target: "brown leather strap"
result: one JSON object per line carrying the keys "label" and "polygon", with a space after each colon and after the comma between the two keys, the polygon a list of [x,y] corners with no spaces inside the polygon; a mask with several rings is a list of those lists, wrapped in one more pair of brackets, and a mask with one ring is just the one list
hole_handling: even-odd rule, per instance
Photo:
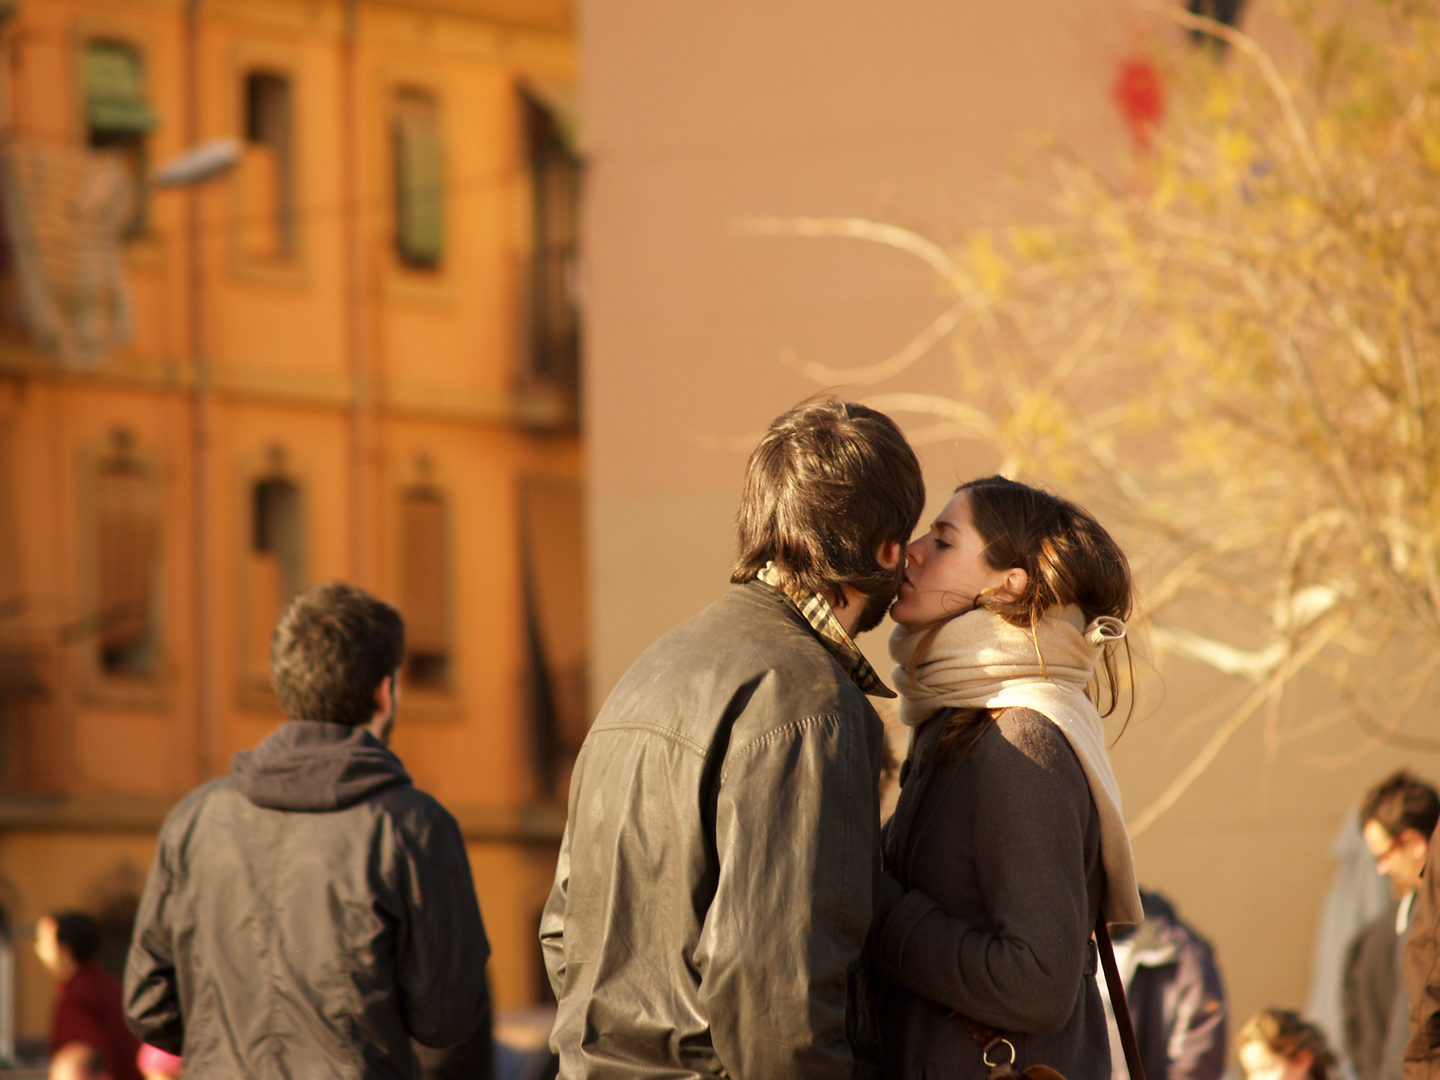
{"label": "brown leather strap", "polygon": [[998,1030],[955,1011],[952,1015],[962,1023],[980,1048],[982,1058],[988,1067],[987,1080],[1006,1080],[1020,1075],[1015,1068],[1015,1050],[1013,1044]]}
{"label": "brown leather strap", "polygon": [[[1100,961],[1105,977],[1128,1070],[1131,1080],[1145,1080],[1132,1022],[1106,922],[1102,913],[1097,920],[1095,935]],[[989,1068],[987,1080],[1008,1080],[1022,1075],[1015,1068],[1015,1048],[1000,1031],[955,1011],[953,1016],[965,1026],[979,1047],[984,1061]],[[1003,1054],[1010,1060],[992,1062],[991,1058]]]}
{"label": "brown leather strap", "polygon": [[1129,1074],[1132,1080],[1145,1080],[1144,1070],[1140,1058],[1132,1022],[1106,922],[1102,913],[1097,922],[1095,932],[1096,941]]}

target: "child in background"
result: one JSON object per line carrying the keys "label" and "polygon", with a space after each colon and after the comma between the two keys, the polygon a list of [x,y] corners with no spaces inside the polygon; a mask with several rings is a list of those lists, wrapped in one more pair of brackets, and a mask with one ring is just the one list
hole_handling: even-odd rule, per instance
{"label": "child in background", "polygon": [[1339,1074],[1336,1060],[1319,1028],[1291,1010],[1267,1009],[1252,1016],[1242,1028],[1237,1039],[1237,1052],[1246,1080],[1338,1080]]}

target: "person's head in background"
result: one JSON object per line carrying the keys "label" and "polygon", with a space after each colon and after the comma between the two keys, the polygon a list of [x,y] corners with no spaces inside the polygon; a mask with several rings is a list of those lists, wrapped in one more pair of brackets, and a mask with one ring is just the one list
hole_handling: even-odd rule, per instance
{"label": "person's head in background", "polygon": [[1362,802],[1359,813],[1365,843],[1376,860],[1377,871],[1390,879],[1393,894],[1398,897],[1418,889],[1427,856],[1430,839],[1440,818],[1440,798],[1434,788],[1402,769],[1384,779],[1369,791]]}
{"label": "person's head in background", "polygon": [[43,916],[36,923],[35,951],[42,963],[59,982],[67,982],[80,966],[98,958],[101,945],[101,933],[98,925],[92,917],[81,912],[70,911]]}
{"label": "person's head in background", "polygon": [[1261,1011],[1250,1018],[1241,1029],[1236,1042],[1237,1054],[1246,1080],[1337,1080],[1339,1074],[1336,1060],[1319,1028],[1293,1011],[1273,1008]]}
{"label": "person's head in background", "polygon": [[51,1060],[47,1080],[111,1080],[111,1073],[107,1070],[103,1056],[95,1049],[81,1042],[72,1042],[59,1049]]}

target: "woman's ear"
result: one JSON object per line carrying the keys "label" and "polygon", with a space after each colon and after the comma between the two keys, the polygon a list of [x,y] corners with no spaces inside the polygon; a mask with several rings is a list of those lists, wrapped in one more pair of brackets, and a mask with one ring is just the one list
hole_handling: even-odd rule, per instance
{"label": "woman's ear", "polygon": [[1027,570],[1019,567],[1015,567],[1002,572],[994,588],[994,595],[999,599],[1007,603],[1015,603],[1023,597],[1028,587],[1029,582]]}

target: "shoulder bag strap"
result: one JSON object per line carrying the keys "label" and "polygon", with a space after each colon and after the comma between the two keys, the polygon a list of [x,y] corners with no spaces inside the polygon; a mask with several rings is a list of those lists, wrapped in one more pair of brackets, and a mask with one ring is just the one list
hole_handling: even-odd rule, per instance
{"label": "shoulder bag strap", "polygon": [[1098,950],[1129,1073],[1131,1080],[1145,1080],[1132,1022],[1106,922],[1102,913],[1097,920],[1095,935]]}

